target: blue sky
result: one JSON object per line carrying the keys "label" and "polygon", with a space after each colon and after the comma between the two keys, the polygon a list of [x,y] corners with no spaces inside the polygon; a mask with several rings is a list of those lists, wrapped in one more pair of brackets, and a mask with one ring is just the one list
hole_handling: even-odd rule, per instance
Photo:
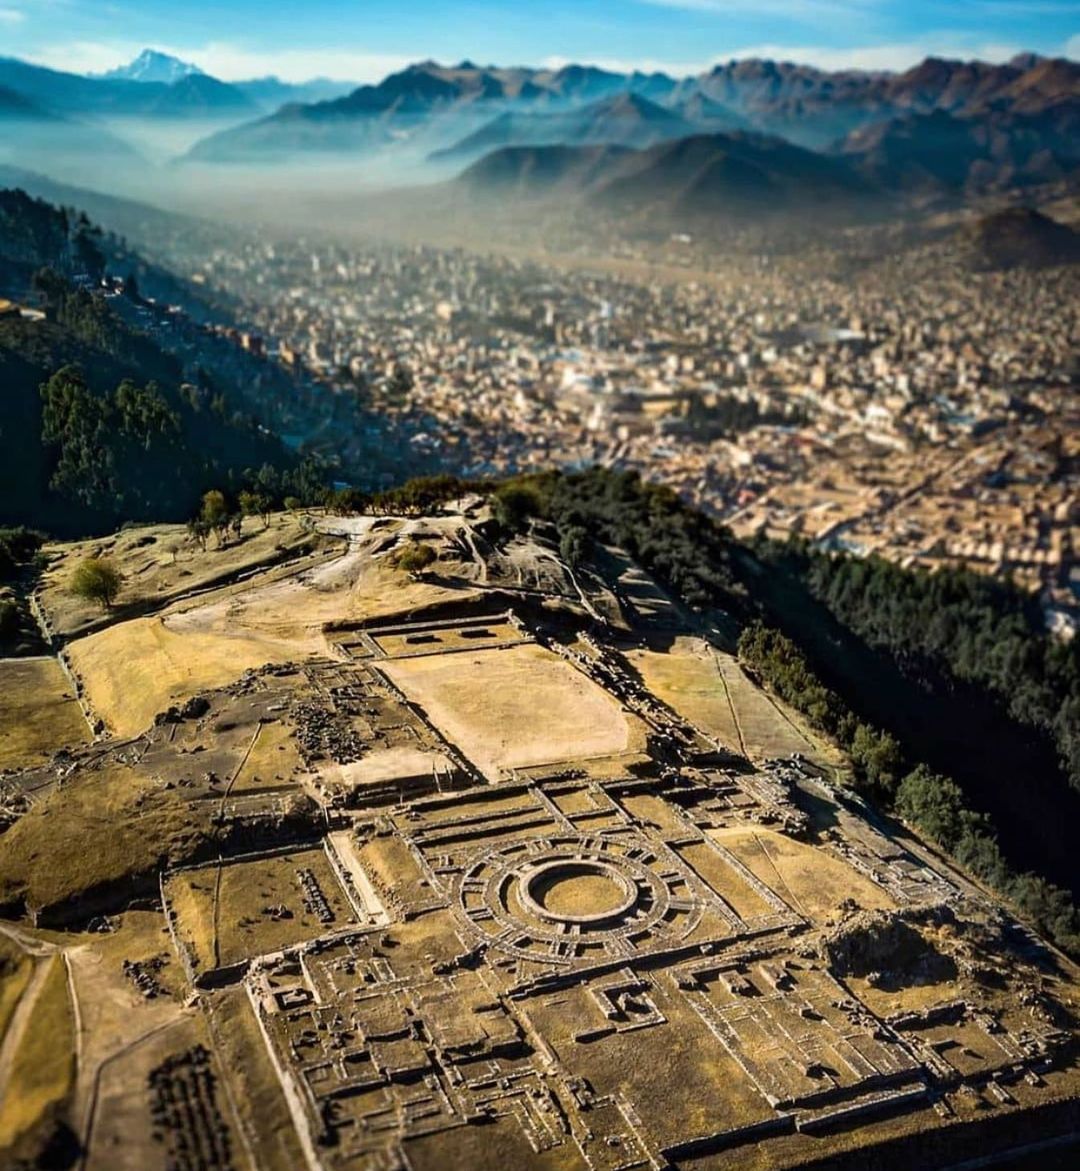
{"label": "blue sky", "polygon": [[59,68],[83,71],[110,69],[149,45],[178,55],[227,80],[272,73],[294,80],[321,74],[349,80],[372,81],[410,61],[426,58],[505,64],[555,64],[572,59],[617,67],[663,68],[678,73],[695,72],[733,56],[769,55],[828,67],[903,68],[929,54],[1002,60],[1023,49],[1080,58],[1080,0],[518,0],[509,3],[496,0],[0,0],[0,55],[20,56]]}

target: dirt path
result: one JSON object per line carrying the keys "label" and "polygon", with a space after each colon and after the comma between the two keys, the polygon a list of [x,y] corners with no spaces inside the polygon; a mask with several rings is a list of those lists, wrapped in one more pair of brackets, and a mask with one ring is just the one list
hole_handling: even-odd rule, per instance
{"label": "dirt path", "polygon": [[465,540],[471,551],[474,561],[478,565],[480,574],[480,584],[487,585],[489,580],[487,559],[481,555],[476,542],[473,525],[465,524],[462,529]]}
{"label": "dirt path", "polygon": [[732,718],[739,744],[740,753],[744,759],[750,760],[747,749],[741,725],[731,692],[724,674],[718,652],[709,644],[708,648],[714,663]]}
{"label": "dirt path", "polygon": [[767,861],[779,884],[789,897],[794,908],[807,919],[811,920],[811,917],[802,905],[794,891],[783,877],[766,845],[764,839],[756,833],[752,833],[753,839]]}
{"label": "dirt path", "polygon": [[29,982],[13,1013],[7,1030],[0,1044],[0,1100],[5,1099],[15,1058],[32,1017],[34,1008],[51,966],[56,961],[50,957],[41,959],[36,962]]}
{"label": "dirt path", "polygon": [[8,937],[27,953],[37,957],[44,957],[55,954],[61,950],[57,945],[28,936],[22,931],[8,924],[0,923],[0,933]]}

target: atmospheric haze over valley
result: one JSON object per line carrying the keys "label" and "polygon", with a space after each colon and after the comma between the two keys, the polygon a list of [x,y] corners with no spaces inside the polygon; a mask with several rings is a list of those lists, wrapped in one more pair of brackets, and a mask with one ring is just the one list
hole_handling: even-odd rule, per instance
{"label": "atmospheric haze over valley", "polygon": [[1080,10],[1072,1],[711,0],[389,3],[123,5],[0,3],[0,1171],[751,1171],[1075,1167],[1080,1146],[1080,466]]}

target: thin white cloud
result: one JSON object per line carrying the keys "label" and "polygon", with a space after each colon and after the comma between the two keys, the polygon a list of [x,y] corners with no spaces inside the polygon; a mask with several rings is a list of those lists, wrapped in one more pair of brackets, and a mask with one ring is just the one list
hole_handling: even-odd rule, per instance
{"label": "thin white cloud", "polygon": [[979,43],[927,39],[915,41],[879,44],[850,48],[836,48],[828,46],[796,46],[771,43],[743,47],[729,54],[723,54],[720,59],[762,58],[800,63],[831,71],[852,70],[877,71],[899,71],[908,69],[930,56],[968,60],[974,59],[995,63],[1005,62],[1023,50],[1023,45],[987,42]]}
{"label": "thin white cloud", "polygon": [[642,4],[691,12],[712,13],[722,16],[764,16],[788,19],[805,23],[831,22],[840,19],[849,19],[864,16],[881,6],[881,0],[636,0]]}
{"label": "thin white cloud", "polygon": [[26,18],[25,13],[19,9],[4,6],[0,6],[0,24],[10,25],[21,24]]}
{"label": "thin white cloud", "polygon": [[1080,16],[1080,2],[1076,0],[971,0],[971,5],[982,13],[991,16],[1002,16],[1012,18],[1027,18],[1040,15],[1057,16]]}
{"label": "thin white cloud", "polygon": [[1069,58],[1075,60],[1080,60],[1080,33],[1069,38],[1064,47],[1064,55]]}
{"label": "thin white cloud", "polygon": [[[1024,46],[987,42],[977,43],[927,38],[923,40],[839,48],[824,46],[771,43],[738,46],[710,57],[694,61],[673,62],[653,59],[611,58],[586,56],[577,62],[616,72],[630,72],[636,69],[645,72],[661,71],[677,77],[699,74],[727,61],[757,58],[808,65],[825,70],[904,71],[930,56],[980,60],[999,63],[1006,61],[1022,50]],[[542,63],[549,68],[558,68],[571,62],[571,58],[551,57]],[[1073,51],[1069,55],[1080,55],[1080,37],[1074,37]]]}
{"label": "thin white cloud", "polygon": [[[287,81],[305,81],[318,76],[358,82],[376,81],[408,64],[413,58],[395,54],[385,54],[345,49],[285,49],[262,52],[225,42],[212,42],[199,46],[175,46],[156,44],[151,47],[195,64],[209,74],[225,81],[243,80],[273,74]],[[127,43],[79,41],[49,47],[26,54],[26,58],[38,64],[72,72],[89,73],[103,72],[129,62],[146,46],[140,42]]]}

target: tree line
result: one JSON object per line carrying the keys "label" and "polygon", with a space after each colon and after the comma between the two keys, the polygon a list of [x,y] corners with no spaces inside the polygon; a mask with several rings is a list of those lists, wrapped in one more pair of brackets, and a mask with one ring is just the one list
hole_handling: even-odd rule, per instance
{"label": "tree line", "polygon": [[871,797],[875,804],[900,815],[959,862],[963,867],[1011,900],[1049,937],[1071,955],[1080,955],[1080,915],[1067,892],[1034,873],[1018,873],[1002,854],[988,817],[969,808],[959,785],[922,764],[905,759],[897,741],[888,733],[859,721],[837,693],[822,684],[795,643],[777,630],[755,621],[743,629],[738,642],[739,658],[750,674],[805,717],[812,727],[837,741],[852,761],[855,787]]}
{"label": "tree line", "polygon": [[1046,633],[1037,598],[1008,582],[962,568],[943,568],[933,572],[908,570],[877,557],[863,559],[829,554],[796,544],[782,553],[811,591],[846,626],[874,648],[888,651],[911,677],[937,672],[996,697],[1012,719],[1045,733],[1054,741],[1071,784],[1080,790],[1080,640],[1064,641]]}
{"label": "tree line", "polygon": [[571,561],[585,557],[593,540],[618,545],[682,597],[693,608],[717,607],[738,612],[744,611],[747,596],[732,563],[730,534],[709,517],[688,508],[669,487],[645,482],[636,473],[595,469],[575,474],[543,473],[516,477],[501,484],[492,495],[493,514],[509,530],[521,529],[533,518],[551,521],[557,530],[561,550]]}

